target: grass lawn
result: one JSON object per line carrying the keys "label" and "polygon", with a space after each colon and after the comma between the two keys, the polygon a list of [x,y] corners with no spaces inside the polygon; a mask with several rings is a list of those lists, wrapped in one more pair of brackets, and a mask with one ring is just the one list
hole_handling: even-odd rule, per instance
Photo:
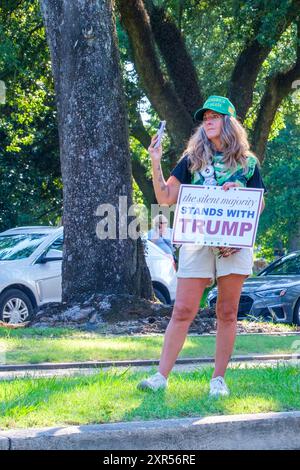
{"label": "grass lawn", "polygon": [[139,391],[136,386],[139,381],[148,375],[146,372],[136,372],[129,368],[125,371],[113,370],[108,372],[100,371],[89,377],[26,379],[0,381],[0,425],[1,429],[16,428],[92,424],[125,421],[160,419],[226,414],[288,411],[300,409],[300,369],[295,366],[278,366],[271,368],[228,369],[226,379],[231,391],[230,397],[216,399],[208,397],[209,383],[212,372],[211,367],[183,373],[173,372],[170,377],[168,390],[155,393]]}
{"label": "grass lawn", "polygon": [[[107,336],[98,333],[82,332],[77,330],[52,328],[42,329],[31,328],[19,330],[9,330],[0,328],[0,363],[10,364],[23,363],[58,362],[68,362],[102,360],[159,359],[164,336]],[[283,353],[292,354],[299,350],[300,337],[296,335],[287,336],[249,335],[239,335],[236,341],[234,355],[261,354],[276,354]],[[190,357],[213,356],[215,347],[215,337],[195,336],[189,336],[186,341],[180,357]]]}

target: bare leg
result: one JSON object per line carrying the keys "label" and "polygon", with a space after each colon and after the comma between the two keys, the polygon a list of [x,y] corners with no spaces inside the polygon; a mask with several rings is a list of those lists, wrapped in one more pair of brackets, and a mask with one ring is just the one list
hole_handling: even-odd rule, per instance
{"label": "bare leg", "polygon": [[215,357],[215,368],[213,378],[219,376],[224,376],[225,372],[233,350],[236,335],[237,317],[239,301],[243,283],[248,276],[235,274],[230,274],[230,275],[218,277],[217,281],[218,285],[218,296],[216,308],[217,318],[216,352]]}
{"label": "bare leg", "polygon": [[189,327],[196,315],[199,309],[199,304],[206,286],[210,283],[210,278],[179,278],[177,286],[176,299],[171,319],[167,328],[165,335],[163,348],[160,359],[159,372],[167,378],[168,375],[173,367],[178,355],[182,348],[188,332]]}

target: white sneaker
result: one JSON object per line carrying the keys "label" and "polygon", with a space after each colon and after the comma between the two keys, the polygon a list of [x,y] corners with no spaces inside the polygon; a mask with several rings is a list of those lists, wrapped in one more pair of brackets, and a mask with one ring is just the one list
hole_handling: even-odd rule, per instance
{"label": "white sneaker", "polygon": [[156,391],[160,389],[165,389],[167,386],[167,380],[163,375],[158,372],[157,373],[147,379],[144,380],[139,383],[137,387],[142,390],[149,390]]}
{"label": "white sneaker", "polygon": [[213,378],[210,382],[210,391],[209,395],[212,397],[224,396],[228,396],[230,392],[225,382],[223,377],[219,376],[215,378]]}

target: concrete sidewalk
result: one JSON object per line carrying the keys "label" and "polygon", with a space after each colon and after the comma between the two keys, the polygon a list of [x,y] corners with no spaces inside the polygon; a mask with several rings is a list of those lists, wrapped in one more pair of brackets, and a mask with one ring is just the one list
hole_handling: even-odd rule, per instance
{"label": "concrete sidewalk", "polygon": [[251,450],[300,449],[300,411],[294,412],[221,416],[191,418],[108,424],[79,426],[59,427],[19,430],[0,431],[0,450],[7,450],[226,450]]}

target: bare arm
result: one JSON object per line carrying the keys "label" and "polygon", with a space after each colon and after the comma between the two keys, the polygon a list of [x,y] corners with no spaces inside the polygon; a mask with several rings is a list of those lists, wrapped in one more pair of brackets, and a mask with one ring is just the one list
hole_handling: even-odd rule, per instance
{"label": "bare arm", "polygon": [[152,167],[153,181],[154,189],[156,197],[158,203],[161,204],[171,205],[176,203],[179,191],[180,186],[180,182],[174,176],[170,176],[166,183],[165,181],[160,164],[155,164],[154,165],[152,161]]}
{"label": "bare arm", "polygon": [[151,157],[152,165],[153,184],[156,197],[158,203],[161,204],[171,205],[176,203],[180,187],[180,183],[178,179],[174,176],[170,176],[166,183],[163,175],[161,166],[162,148],[160,145],[157,149],[153,148],[157,138],[156,134],[152,139],[148,150]]}

